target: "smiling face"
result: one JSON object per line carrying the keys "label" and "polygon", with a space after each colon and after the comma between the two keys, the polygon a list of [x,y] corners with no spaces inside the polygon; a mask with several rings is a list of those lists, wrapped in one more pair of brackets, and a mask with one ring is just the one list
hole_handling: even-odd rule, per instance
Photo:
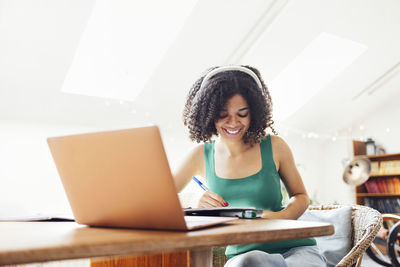
{"label": "smiling face", "polygon": [[229,141],[237,141],[241,140],[248,129],[250,125],[250,111],[249,106],[246,100],[240,94],[236,94],[229,99],[219,114],[219,118],[215,122],[215,127],[222,139]]}

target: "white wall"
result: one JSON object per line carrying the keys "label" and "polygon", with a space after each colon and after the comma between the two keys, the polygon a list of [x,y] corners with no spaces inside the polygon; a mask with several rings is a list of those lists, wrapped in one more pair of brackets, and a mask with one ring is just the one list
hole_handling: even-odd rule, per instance
{"label": "white wall", "polygon": [[[386,149],[386,153],[400,153],[400,104],[399,100],[400,94],[398,94],[398,97],[393,97],[382,103],[381,106],[374,110],[371,110],[370,113],[366,114],[364,118],[360,119],[351,126],[353,130],[353,135],[365,138],[369,138],[370,137],[375,140],[376,144],[380,144]],[[362,124],[363,129],[359,129]],[[400,88],[398,88],[398,89],[400,93]]]}
{"label": "white wall", "polygon": [[291,147],[295,156],[296,162],[300,164],[299,168],[308,191],[310,197],[318,202],[326,204],[333,203],[348,204],[355,203],[355,187],[344,183],[342,179],[342,174],[345,166],[344,161],[352,159],[353,155],[352,140],[360,139],[373,138],[377,144],[381,144],[385,148],[387,153],[400,153],[400,126],[399,124],[400,106],[396,97],[386,101],[378,108],[360,118],[354,120],[354,122],[344,129],[338,129],[339,136],[336,141],[319,139],[305,139],[299,134],[290,134],[285,138]]}
{"label": "white wall", "polygon": [[34,123],[23,121],[0,121],[0,146],[1,150],[0,157],[0,214],[14,215],[40,213],[60,213],[69,212],[69,207],[59,178],[46,142],[46,137],[81,132],[93,131],[95,128],[73,125],[59,125],[40,123]]}
{"label": "white wall", "polygon": [[320,146],[321,142],[319,140],[304,138],[302,136],[294,134],[289,134],[281,133],[278,129],[278,134],[286,141],[291,149],[298,169],[302,177],[308,193],[313,202],[318,202],[320,198],[318,194],[318,190],[320,167],[321,151]]}
{"label": "white wall", "polygon": [[322,177],[318,187],[318,192],[321,197],[321,203],[328,204],[332,203],[347,204],[355,203],[355,187],[344,183],[342,177],[344,169],[348,160],[352,158],[352,142],[351,137],[335,141],[326,141],[321,147],[322,153],[324,156],[322,159],[322,166],[320,176]]}
{"label": "white wall", "polygon": [[342,160],[349,157],[348,144],[349,140],[338,140],[334,141],[330,139],[310,137],[305,136],[301,133],[282,131],[281,133],[278,128],[279,134],[283,137],[290,147],[293,153],[297,167],[301,175],[309,196],[314,204],[354,203],[353,187],[346,185],[342,180],[342,173],[343,169]]}

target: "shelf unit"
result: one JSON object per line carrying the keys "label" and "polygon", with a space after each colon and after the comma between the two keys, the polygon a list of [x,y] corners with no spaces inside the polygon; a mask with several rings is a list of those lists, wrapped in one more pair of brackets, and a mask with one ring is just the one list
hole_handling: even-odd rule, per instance
{"label": "shelf unit", "polygon": [[[378,201],[387,199],[390,201],[394,201],[400,198],[400,193],[396,193],[392,192],[388,193],[369,193],[366,187],[366,183],[356,187],[356,203],[362,205],[366,205],[366,198],[373,199],[371,200],[377,199]],[[365,156],[370,159],[371,162],[382,162],[387,161],[400,160],[400,153],[391,154],[373,155],[365,155],[366,153],[365,142],[353,140],[353,152],[354,156]],[[400,178],[400,173],[393,174],[381,174],[371,175],[367,182],[373,180],[378,180],[376,179],[382,180],[387,184],[388,179],[392,179],[396,177]],[[399,215],[400,213],[394,213]]]}

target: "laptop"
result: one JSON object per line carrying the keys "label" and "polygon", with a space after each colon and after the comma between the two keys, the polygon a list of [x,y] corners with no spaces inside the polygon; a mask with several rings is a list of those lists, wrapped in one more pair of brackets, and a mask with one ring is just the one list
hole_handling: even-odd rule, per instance
{"label": "laptop", "polygon": [[90,226],[174,230],[191,230],[233,221],[236,217],[217,217],[185,216],[179,200],[158,127],[154,126],[136,128],[56,137],[47,138],[47,141],[69,202],[76,222]]}

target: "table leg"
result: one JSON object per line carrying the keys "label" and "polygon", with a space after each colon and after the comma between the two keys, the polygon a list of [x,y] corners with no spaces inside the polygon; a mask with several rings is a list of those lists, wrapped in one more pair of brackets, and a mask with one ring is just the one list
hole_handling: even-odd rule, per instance
{"label": "table leg", "polygon": [[104,258],[91,259],[90,267],[119,267],[123,266],[138,267],[178,267],[190,267],[189,260],[190,251],[178,251],[180,252],[165,253],[149,255],[129,256],[103,257]]}
{"label": "table leg", "polygon": [[212,248],[204,248],[200,249],[194,249],[190,251],[190,267],[212,267]]}

